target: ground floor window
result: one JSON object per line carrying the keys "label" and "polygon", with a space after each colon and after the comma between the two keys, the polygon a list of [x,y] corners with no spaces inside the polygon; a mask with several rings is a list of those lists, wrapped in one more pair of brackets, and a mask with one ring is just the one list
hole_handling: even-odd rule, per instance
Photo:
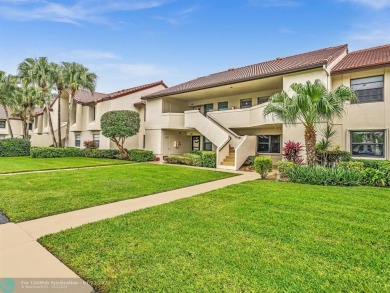
{"label": "ground floor window", "polygon": [[257,99],[257,103],[258,105],[266,103],[269,101],[269,97],[267,96],[265,97],[258,97]]}
{"label": "ground floor window", "polygon": [[100,134],[93,134],[93,140],[97,148],[99,148],[100,142]]}
{"label": "ground floor window", "polygon": [[203,150],[208,151],[212,151],[212,142],[205,137],[203,137]]}
{"label": "ground floor window", "polygon": [[81,145],[81,134],[79,133],[75,133],[75,147],[80,147]]}
{"label": "ground floor window", "polygon": [[6,128],[6,121],[4,120],[0,120],[0,128],[4,128],[2,129]]}
{"label": "ground floor window", "polygon": [[351,152],[353,156],[377,157],[384,157],[384,153],[385,131],[383,130],[379,130],[377,131],[351,131]]}
{"label": "ground floor window", "polygon": [[258,135],[258,143],[257,152],[262,153],[280,153],[280,135]]}

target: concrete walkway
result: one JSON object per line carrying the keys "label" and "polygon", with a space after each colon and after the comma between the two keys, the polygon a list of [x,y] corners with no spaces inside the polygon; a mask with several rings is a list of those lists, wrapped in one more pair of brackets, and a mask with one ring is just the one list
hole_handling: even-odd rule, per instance
{"label": "concrete walkway", "polygon": [[[134,211],[167,203],[224,187],[235,184],[258,179],[259,175],[253,172],[235,172],[241,175],[219,180],[179,189],[103,205],[70,212],[15,224],[16,223],[8,223],[0,226],[0,278],[59,278],[62,280],[65,278],[82,281],[78,276],[56,258],[35,240],[47,234],[59,232],[66,229],[80,226],[89,223],[114,217]],[[88,285],[84,283],[72,288],[70,292],[91,292],[92,288]],[[22,289],[12,292],[27,292]],[[20,285],[20,279],[16,279],[16,283]]]}

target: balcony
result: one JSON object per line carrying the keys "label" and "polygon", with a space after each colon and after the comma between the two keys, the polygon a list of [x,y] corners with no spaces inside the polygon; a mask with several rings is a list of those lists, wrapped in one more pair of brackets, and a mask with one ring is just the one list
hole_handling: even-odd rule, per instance
{"label": "balcony", "polygon": [[228,128],[247,128],[260,126],[265,125],[282,123],[282,122],[272,118],[272,116],[264,117],[264,109],[267,104],[262,104],[250,108],[221,111],[209,112],[208,115],[211,116],[221,124]]}
{"label": "balcony", "polygon": [[162,113],[161,116],[156,119],[158,117],[154,117],[149,122],[147,121],[145,125],[146,130],[147,129],[181,129],[179,130],[187,129],[185,126],[184,122],[184,118],[185,114],[183,113]]}

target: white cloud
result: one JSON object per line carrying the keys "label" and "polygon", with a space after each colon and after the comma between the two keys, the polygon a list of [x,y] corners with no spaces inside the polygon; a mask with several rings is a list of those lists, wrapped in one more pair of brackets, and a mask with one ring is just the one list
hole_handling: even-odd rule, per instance
{"label": "white cloud", "polygon": [[52,1],[40,0],[31,1],[21,0],[0,0],[0,17],[16,21],[22,21],[43,20],[55,22],[62,22],[76,24],[84,22],[109,23],[104,16],[110,12],[121,11],[130,11],[156,8],[169,2],[172,0],[130,0],[126,1],[120,0],[79,0],[72,4],[60,4]]}
{"label": "white cloud", "polygon": [[390,8],[390,0],[340,0],[343,2],[350,2],[356,4],[367,6],[373,9],[383,9]]}

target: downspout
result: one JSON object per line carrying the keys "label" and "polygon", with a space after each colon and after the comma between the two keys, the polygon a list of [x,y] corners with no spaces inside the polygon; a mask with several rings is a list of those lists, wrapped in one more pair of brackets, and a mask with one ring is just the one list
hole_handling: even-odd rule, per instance
{"label": "downspout", "polygon": [[331,87],[330,75],[330,71],[329,73],[325,64],[323,66],[323,70],[324,70],[327,76],[327,83],[326,85],[329,92],[331,90],[330,85]]}

